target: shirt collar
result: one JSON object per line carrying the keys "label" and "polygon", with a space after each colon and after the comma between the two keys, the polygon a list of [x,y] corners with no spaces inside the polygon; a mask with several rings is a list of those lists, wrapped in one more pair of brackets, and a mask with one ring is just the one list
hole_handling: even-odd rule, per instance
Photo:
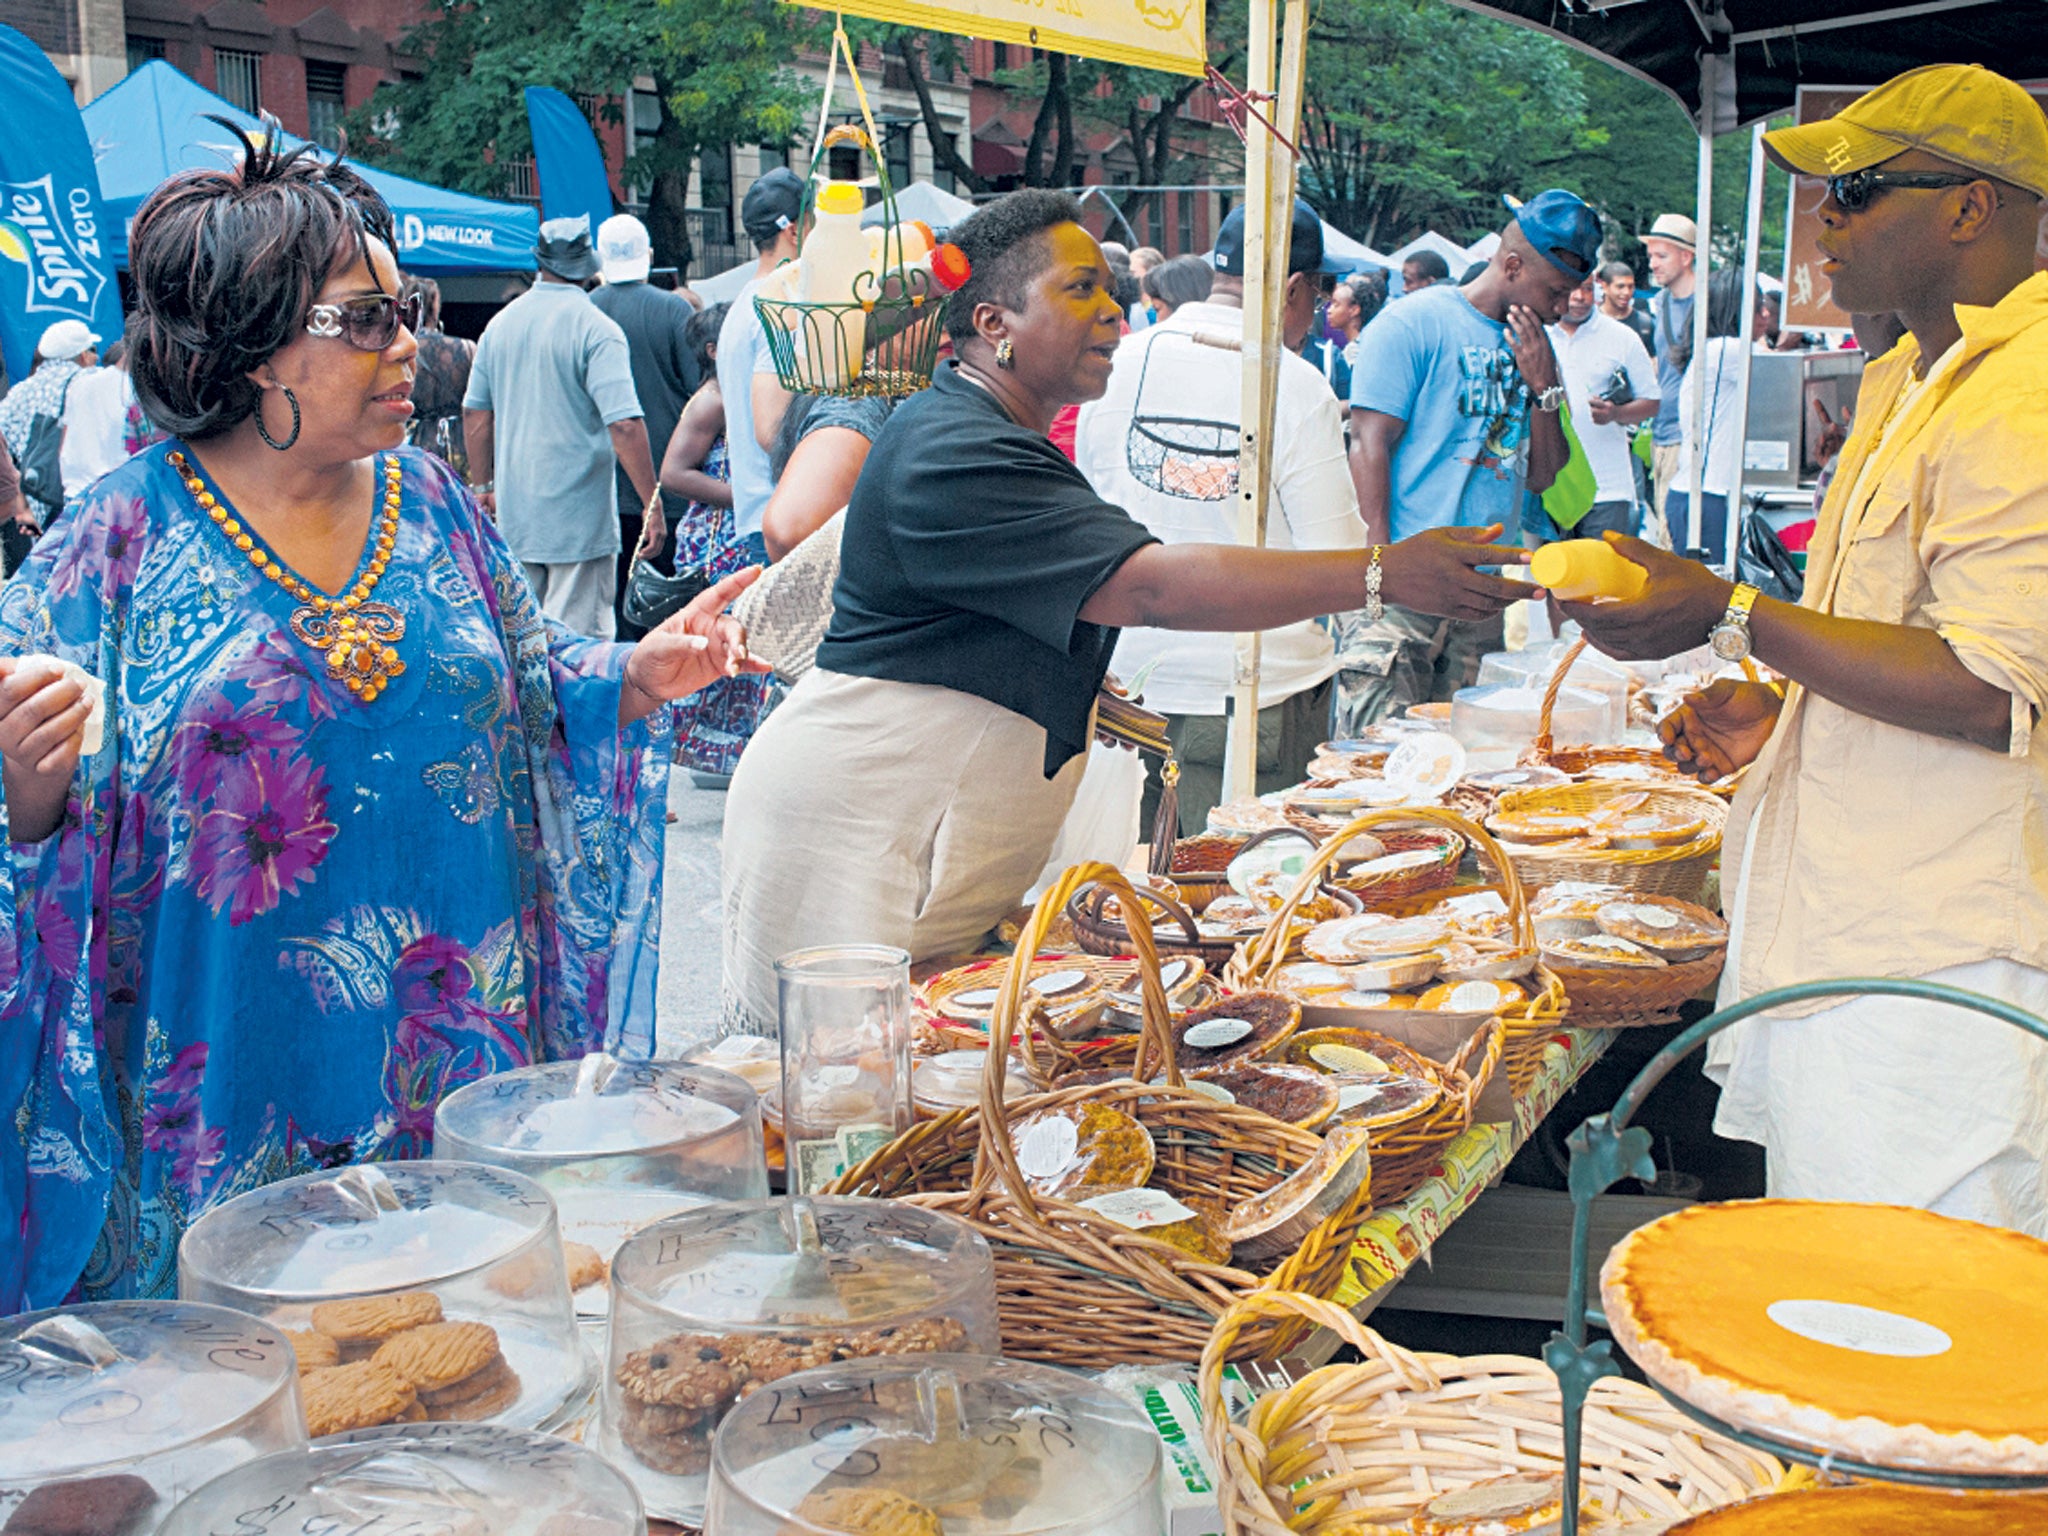
{"label": "shirt collar", "polygon": [[1992,306],[1957,305],[1955,310],[1962,334],[1964,358],[1968,358],[2012,339],[2025,330],[2048,318],[2048,272],[2037,272],[2009,292],[2000,302]]}

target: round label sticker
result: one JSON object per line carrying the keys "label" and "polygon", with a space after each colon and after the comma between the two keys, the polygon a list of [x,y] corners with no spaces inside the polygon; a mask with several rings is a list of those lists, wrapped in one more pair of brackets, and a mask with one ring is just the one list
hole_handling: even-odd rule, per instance
{"label": "round label sticker", "polygon": [[1085,984],[1089,978],[1085,971],[1074,969],[1064,969],[1051,972],[1032,980],[1029,985],[1031,990],[1043,996],[1052,996],[1067,993]]}
{"label": "round label sticker", "polygon": [[1030,1125],[1017,1137],[1016,1150],[1019,1166],[1027,1178],[1046,1179],[1058,1177],[1073,1163],[1078,1149],[1078,1129],[1071,1120],[1055,1116]]}
{"label": "round label sticker", "polygon": [[1188,975],[1191,968],[1187,960],[1174,960],[1161,968],[1161,981],[1163,986],[1170,989]]}
{"label": "round label sticker", "polygon": [[1221,1084],[1197,1079],[1186,1079],[1185,1086],[1188,1090],[1219,1103],[1232,1104],[1237,1102],[1234,1094]]}
{"label": "round label sticker", "polygon": [[1447,1001],[1451,1011],[1462,1012],[1482,1012],[1494,1010],[1500,1003],[1501,993],[1493,983],[1484,981],[1471,981],[1459,985],[1452,990]]}
{"label": "round label sticker", "polygon": [[1330,1071],[1385,1073],[1391,1069],[1382,1059],[1365,1050],[1337,1044],[1323,1043],[1311,1047],[1309,1054],[1312,1061]]}
{"label": "round label sticker", "polygon": [[1629,909],[1629,916],[1645,926],[1660,930],[1668,930],[1678,927],[1681,921],[1679,915],[1662,908],[1650,907],[1634,907]]}
{"label": "round label sticker", "polygon": [[1923,1358],[1943,1354],[1952,1347],[1953,1341],[1943,1330],[1911,1317],[1856,1304],[1812,1299],[1794,1299],[1777,1301],[1765,1309],[1770,1319],[1781,1327],[1813,1342],[1870,1354],[1901,1358]]}
{"label": "round label sticker", "polygon": [[994,1006],[999,996],[999,988],[981,988],[954,994],[951,1002],[956,1005],[971,1008],[990,1008]]}
{"label": "round label sticker", "polygon": [[[1343,993],[1337,1000],[1340,1005],[1351,1008],[1372,1009],[1387,1007],[1391,1001],[1392,994],[1383,990],[1350,990]],[[1331,1049],[1331,1047],[1320,1047],[1317,1049]]]}
{"label": "round label sticker", "polygon": [[1182,1037],[1186,1044],[1197,1049],[1214,1050],[1223,1048],[1238,1042],[1253,1033],[1254,1026],[1249,1021],[1233,1018],[1212,1018],[1190,1026]]}

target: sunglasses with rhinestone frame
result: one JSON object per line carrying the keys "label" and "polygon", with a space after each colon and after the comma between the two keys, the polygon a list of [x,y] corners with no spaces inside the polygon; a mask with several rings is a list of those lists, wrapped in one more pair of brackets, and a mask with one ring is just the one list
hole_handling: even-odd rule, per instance
{"label": "sunglasses with rhinestone frame", "polygon": [[305,329],[308,334],[324,338],[342,337],[357,350],[379,352],[391,345],[401,325],[417,334],[421,326],[424,300],[418,293],[402,299],[386,293],[349,299],[337,304],[319,303],[309,308]]}

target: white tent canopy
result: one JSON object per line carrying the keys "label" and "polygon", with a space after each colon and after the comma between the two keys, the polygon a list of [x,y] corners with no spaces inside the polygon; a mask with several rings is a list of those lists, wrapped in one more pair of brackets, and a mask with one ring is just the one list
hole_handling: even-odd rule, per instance
{"label": "white tent canopy", "polygon": [[[895,199],[899,219],[921,221],[940,233],[962,221],[975,210],[975,203],[939,188],[929,180],[918,180],[896,192]],[[878,202],[868,208],[861,219],[863,227],[881,226],[886,220],[886,204]]]}
{"label": "white tent canopy", "polygon": [[1389,265],[1397,269],[1410,257],[1424,251],[1433,252],[1443,257],[1450,269],[1451,278],[1455,281],[1476,257],[1462,245],[1432,230],[1417,237],[1390,254],[1386,259]]}
{"label": "white tent canopy", "polygon": [[1326,220],[1321,224],[1325,257],[1348,264],[1355,270],[1371,267],[1398,268],[1398,263],[1349,236]]}
{"label": "white tent canopy", "polygon": [[1470,261],[1491,261],[1500,244],[1501,238],[1499,232],[1489,232],[1471,245],[1467,250],[1467,255]]}
{"label": "white tent canopy", "polygon": [[691,282],[687,285],[708,304],[729,303],[737,299],[741,291],[752,278],[758,264],[756,259],[750,259],[713,276]]}

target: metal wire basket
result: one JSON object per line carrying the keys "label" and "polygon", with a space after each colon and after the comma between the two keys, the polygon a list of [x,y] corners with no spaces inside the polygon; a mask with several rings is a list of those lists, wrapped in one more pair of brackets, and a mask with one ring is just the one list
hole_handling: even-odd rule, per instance
{"label": "metal wire basket", "polygon": [[[867,132],[858,125],[841,125],[823,137],[813,161],[839,142],[859,144],[874,162],[886,212],[880,270],[859,276],[851,302],[823,302],[755,297],[754,302],[780,384],[793,393],[858,397],[903,397],[929,387],[944,337],[944,295],[926,270],[907,265],[893,189],[884,162]],[[805,215],[812,211],[815,178],[806,180]]]}

